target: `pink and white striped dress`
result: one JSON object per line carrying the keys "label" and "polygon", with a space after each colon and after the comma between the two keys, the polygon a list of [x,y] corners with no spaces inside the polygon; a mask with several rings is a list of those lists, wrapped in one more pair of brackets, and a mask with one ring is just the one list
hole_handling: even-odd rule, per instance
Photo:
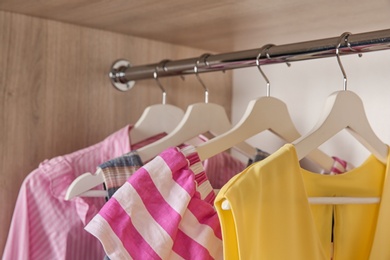
{"label": "pink and white striped dress", "polygon": [[167,149],[132,175],[128,180],[103,207],[98,214],[88,224],[85,229],[100,240],[108,256],[113,259],[222,259],[223,255],[221,230],[217,213],[213,206],[215,194],[204,172],[203,167],[193,147],[186,147],[181,150],[174,148]]}

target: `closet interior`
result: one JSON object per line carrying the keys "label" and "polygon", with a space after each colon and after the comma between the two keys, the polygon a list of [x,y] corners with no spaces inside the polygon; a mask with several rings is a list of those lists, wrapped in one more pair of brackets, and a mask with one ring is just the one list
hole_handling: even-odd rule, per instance
{"label": "closet interior", "polygon": [[[323,2],[315,4],[302,0],[291,3],[259,3],[251,1],[230,2],[225,0],[219,3],[179,1],[166,3],[155,1],[122,3],[85,1],[48,3],[6,0],[0,3],[0,103],[1,107],[0,148],[0,253],[5,249],[12,218],[25,218],[29,214],[28,210],[15,211],[18,196],[39,201],[42,194],[34,193],[34,179],[29,189],[20,190],[24,181],[36,168],[45,169],[51,165],[51,159],[67,155],[98,143],[127,125],[135,125],[129,134],[133,144],[148,138],[150,143],[137,149],[143,162],[149,161],[169,147],[187,142],[192,145],[202,161],[228,149],[231,157],[246,165],[249,157],[255,155],[258,148],[272,155],[287,142],[296,145],[298,159],[305,157],[303,164],[311,169],[330,169],[334,162],[333,155],[347,163],[346,170],[361,165],[371,153],[386,165],[390,126],[389,78],[390,58],[389,2],[383,1],[356,4]],[[66,201],[87,199],[99,200],[108,195],[106,191],[92,189],[104,183],[103,172],[80,169],[86,175],[61,180],[66,189],[57,194],[53,186],[46,191]],[[336,205],[362,203],[374,208],[382,199],[377,193],[341,200],[313,195],[311,203]],[[217,200],[224,216],[235,204],[230,204],[228,195]],[[333,120],[343,122],[320,133],[314,128]],[[365,107],[355,119],[347,111],[346,101],[357,110]],[[341,102],[341,113],[329,111],[336,102]],[[275,111],[265,115],[261,111],[274,106]],[[373,245],[373,258],[380,243]],[[271,121],[283,117],[283,123]],[[158,141],[149,139],[160,134]],[[348,77],[348,87],[342,87]],[[87,254],[78,257],[89,259]],[[206,137],[197,135],[207,132]],[[96,169],[97,165],[87,169]]]}

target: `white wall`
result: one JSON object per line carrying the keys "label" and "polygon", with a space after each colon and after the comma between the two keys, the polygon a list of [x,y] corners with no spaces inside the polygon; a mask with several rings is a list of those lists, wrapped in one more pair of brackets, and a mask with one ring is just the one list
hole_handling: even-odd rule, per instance
{"label": "white wall", "polygon": [[[305,134],[315,125],[321,114],[327,96],[335,91],[342,90],[343,83],[342,75],[335,57],[322,59],[294,62],[290,68],[284,64],[268,65],[262,67],[271,82],[271,96],[278,98],[286,103],[292,118],[301,134]],[[383,142],[390,144],[390,51],[378,51],[364,54],[360,59],[357,55],[342,56],[342,61],[348,77],[348,89],[358,94],[363,101],[368,119],[374,131]],[[233,87],[232,122],[237,123],[243,114],[249,101],[266,94],[266,85],[257,68],[238,69],[233,72]],[[319,147],[327,154],[337,156],[355,165],[359,165],[370,153],[345,130],[344,130]],[[283,142],[268,131],[250,139],[247,141],[261,149],[272,152],[282,146]]]}

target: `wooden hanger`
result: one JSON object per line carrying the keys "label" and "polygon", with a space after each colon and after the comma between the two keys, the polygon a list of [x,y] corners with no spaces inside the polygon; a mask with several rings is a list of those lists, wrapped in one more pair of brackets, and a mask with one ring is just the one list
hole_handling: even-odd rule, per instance
{"label": "wooden hanger", "polygon": [[[148,161],[160,153],[165,149],[171,146],[178,146],[197,136],[208,132],[216,136],[222,134],[230,129],[231,129],[231,123],[223,107],[219,105],[208,102],[208,90],[197,73],[199,60],[198,60],[194,68],[195,74],[205,91],[205,103],[198,103],[190,105],[187,109],[183,118],[177,127],[168,135],[157,141],[138,150],[139,155],[144,162]],[[246,143],[239,143],[234,148],[249,157],[253,157],[256,152],[255,148]],[[203,55],[200,57],[206,59],[208,55]]]}
{"label": "wooden hanger", "polygon": [[[176,128],[170,134],[151,144],[139,149],[138,153],[143,161],[148,161],[170,146],[177,146],[184,143],[192,138],[204,133],[209,132],[215,136],[223,133],[231,129],[231,125],[224,108],[219,105],[211,103],[197,103],[189,106],[182,120]],[[235,148],[244,154],[251,157],[255,155],[256,151],[253,147],[245,143],[240,143]]]}
{"label": "wooden hanger", "polygon": [[[191,105],[187,108],[186,112],[178,124],[168,135],[153,143],[141,148],[137,151],[142,161],[147,162],[167,148],[171,146],[177,146],[201,134],[209,132],[214,135],[222,134],[231,128],[231,124],[226,113],[224,108],[222,106],[208,102],[208,91],[201,79],[197,77],[205,89],[205,103],[199,103]],[[102,171],[98,170],[95,174],[85,173],[74,180],[68,188],[65,198],[67,200],[71,199],[77,196],[89,196],[94,197],[107,195],[108,194],[104,191],[89,190],[104,182]],[[256,151],[253,147],[245,143],[241,143],[235,147],[236,149],[249,157],[255,156]],[[155,122],[160,122],[161,118]]]}
{"label": "wooden hanger", "polygon": [[[158,104],[150,106],[146,108],[141,116],[138,120],[134,125],[129,134],[131,143],[134,144],[147,139],[161,133],[166,133],[168,134],[174,130],[183,117],[184,111],[180,108],[166,103],[166,93],[165,89],[160,82],[158,78],[158,66],[156,66],[155,71],[153,75],[158,85],[162,91],[163,95],[162,104]],[[164,69],[165,65],[169,60],[164,60],[160,62],[162,68]]]}
{"label": "wooden hanger", "polygon": [[[287,142],[292,142],[301,136],[294,125],[289,114],[286,104],[280,100],[272,97],[264,97],[251,101],[250,102],[245,113],[239,122],[230,130],[196,147],[196,149],[201,160],[207,159],[233,146],[237,143],[244,141],[253,136],[266,130],[270,131]],[[333,164],[333,159],[328,156],[320,150],[316,149],[306,156],[326,170],[330,170]]]}
{"label": "wooden hanger", "polygon": [[[255,135],[266,130],[270,131],[287,142],[292,142],[301,136],[295,126],[288,111],[286,104],[280,100],[270,96],[270,84],[268,79],[260,67],[260,56],[269,49],[272,45],[265,45],[262,49],[256,60],[258,69],[267,83],[267,96],[250,101],[248,105],[245,113],[241,119],[232,129],[221,135],[219,135],[203,144],[199,145],[196,149],[201,160],[204,160],[229,148],[240,142],[242,142]],[[333,164],[333,159],[328,156],[324,153],[317,149],[316,149],[308,155],[308,158],[320,165],[323,169],[330,170]]]}
{"label": "wooden hanger", "polygon": [[339,48],[342,41],[347,42],[347,38],[351,33],[344,33],[336,49],[336,57],[344,78],[344,90],[335,92],[330,95],[327,100],[321,118],[312,130],[307,134],[293,142],[297,152],[298,158],[300,159],[307,155],[309,152],[323,143],[339,132],[344,129],[348,130],[351,134],[383,163],[387,163],[388,146],[377,137],[373,131],[367,119],[362,100],[354,93],[347,90],[347,79],[346,74],[341,62],[339,54]]}
{"label": "wooden hanger", "polygon": [[73,198],[78,196],[89,197],[104,197],[108,196],[108,194],[106,190],[90,190],[92,189],[99,185],[101,185],[104,181],[103,174],[102,170],[98,168],[97,172],[95,174],[89,173],[85,173],[79,176],[70,184],[68,188],[65,196],[65,200],[69,200]]}
{"label": "wooden hanger", "polygon": [[[342,41],[348,43],[348,37],[351,33],[344,33],[336,49],[336,57],[344,78],[344,90],[333,93],[327,98],[323,113],[315,127],[307,134],[298,139],[292,143],[295,147],[299,159],[303,158],[306,154],[323,143],[345,128],[350,133],[374,155],[378,160],[387,165],[388,150],[388,146],[384,143],[376,136],[371,127],[366,116],[362,100],[353,92],[347,90],[347,79],[346,74],[341,62],[339,54],[339,48]],[[359,198],[353,197],[321,197],[314,198],[316,203],[337,204],[351,204],[356,203],[360,204],[371,203],[378,203],[381,199],[377,197],[363,197]]]}
{"label": "wooden hanger", "polygon": [[[209,132],[216,135],[226,132],[232,127],[223,107],[219,105],[211,103],[198,103],[189,106],[182,120],[176,128],[168,135],[153,143],[141,148],[137,151],[142,161],[146,162],[153,158],[167,148],[171,146],[177,146],[184,143],[192,138],[204,133]],[[90,196],[94,197],[101,196],[106,196],[107,193],[90,190],[98,185],[101,185],[104,181],[102,172],[98,170],[95,174],[85,173],[74,180],[68,189],[65,198],[67,200],[71,199],[77,196]],[[236,146],[236,148],[244,154],[248,154],[251,158],[255,155],[256,151],[253,147],[245,143]]]}
{"label": "wooden hanger", "polygon": [[[153,75],[163,94],[162,104],[158,104],[147,107],[139,119],[134,125],[129,133],[130,143],[135,144],[141,141],[161,133],[171,133],[180,122],[185,112],[180,108],[172,105],[166,104],[166,93],[165,89],[159,81],[158,78],[158,66],[157,66]],[[94,174],[90,173],[85,173],[77,177],[68,188],[65,197],[67,201],[77,196],[94,197],[103,197],[107,196],[107,191],[101,190],[90,190],[104,182],[102,170],[97,170]],[[160,62],[162,69],[168,60]]]}
{"label": "wooden hanger", "polygon": [[135,144],[161,133],[166,133],[167,134],[171,133],[180,122],[184,115],[184,111],[180,108],[169,104],[156,104],[146,108],[143,113],[139,119],[134,125],[129,133],[131,143]]}
{"label": "wooden hanger", "polygon": [[367,119],[361,99],[352,91],[345,90],[343,91],[338,91],[331,94],[326,101],[322,116],[314,128],[307,134],[298,139],[292,143],[295,147],[299,159],[305,157],[309,152],[323,143],[342,130],[346,129],[361,143],[383,163],[387,163],[388,146],[381,141],[374,133]]}

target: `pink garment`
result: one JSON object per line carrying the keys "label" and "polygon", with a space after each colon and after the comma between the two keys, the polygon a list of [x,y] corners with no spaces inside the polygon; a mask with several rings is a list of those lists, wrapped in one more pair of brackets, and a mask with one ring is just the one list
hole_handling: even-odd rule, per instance
{"label": "pink garment", "polygon": [[350,163],[338,157],[334,156],[332,156],[333,160],[334,160],[330,173],[327,174],[332,175],[334,175],[341,174],[345,172],[349,171],[355,167]]}
{"label": "pink garment", "polygon": [[[24,181],[20,189],[3,255],[3,260],[40,259],[70,259],[74,260],[81,259],[103,259],[105,254],[99,241],[84,230],[84,226],[96,215],[105,202],[103,198],[96,198],[78,197],[70,201],[64,201],[65,194],[68,187],[76,177],[86,172],[95,172],[97,166],[113,158],[120,156],[132,150],[138,149],[163,137],[164,133],[131,146],[128,134],[132,126],[127,126],[97,144],[73,153],[42,162],[39,167],[29,174]],[[224,174],[226,168],[222,168],[218,157],[206,161],[208,171],[216,176]],[[230,158],[232,167],[238,165],[233,157],[225,153],[224,158]],[[235,168],[233,172],[241,172]]]}
{"label": "pink garment", "polygon": [[213,206],[215,195],[209,182],[204,172],[203,167],[193,147],[186,147],[181,150],[174,148],[169,148],[134,173],[103,207],[99,213],[88,224],[85,229],[99,239],[103,245],[108,256],[113,259],[222,259],[223,255],[222,248],[222,238],[218,216]]}
{"label": "pink garment", "polygon": [[[208,159],[203,161],[203,165],[207,176],[211,184],[214,189],[219,189],[229,181],[232,177],[241,172],[246,168],[246,164],[231,155],[227,152],[222,152]],[[210,139],[203,135],[199,135],[199,139],[206,142]],[[252,156],[256,156],[255,154]]]}
{"label": "pink garment", "polygon": [[[130,151],[134,146],[130,147],[128,133],[131,126],[127,126],[111,135],[101,142],[92,146],[70,154],[44,161],[39,167],[29,174],[24,181],[20,189],[15,208],[3,256],[4,260],[49,259],[93,260],[102,259],[105,255],[100,243],[83,228],[105,203],[104,198],[85,198],[78,197],[70,201],[64,201],[65,194],[68,187],[75,178],[86,172],[94,172],[99,164]],[[140,145],[152,142],[162,136],[157,136]]]}
{"label": "pink garment", "polygon": [[227,183],[232,177],[241,172],[246,168],[246,164],[235,158],[231,155],[229,153],[223,152],[212,157],[204,161],[203,164],[208,178],[211,184],[214,189],[219,189]]}

